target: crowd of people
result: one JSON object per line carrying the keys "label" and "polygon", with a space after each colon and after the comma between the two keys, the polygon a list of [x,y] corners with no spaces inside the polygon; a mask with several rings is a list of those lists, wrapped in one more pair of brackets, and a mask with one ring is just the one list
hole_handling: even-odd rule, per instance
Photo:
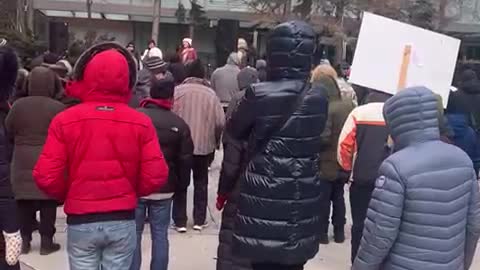
{"label": "crowd of people", "polygon": [[115,43],[103,43],[86,50],[74,64],[45,54],[29,71],[20,67],[14,50],[6,44],[0,46],[0,192],[0,269],[19,270],[18,257],[31,252],[32,233],[37,230],[41,237],[40,255],[48,255],[61,249],[54,241],[56,210],[62,204],[67,217],[67,251],[71,270],[140,270],[142,262],[142,238],[146,222],[150,225],[152,243],[150,269],[167,270],[169,259],[169,229],[171,222],[178,233],[188,233],[187,189],[193,179],[193,230],[202,231],[207,225],[209,169],[218,148],[224,151],[215,207],[223,213],[219,238],[217,270],[299,270],[318,253],[320,244],[330,244],[329,225],[333,225],[333,239],[337,244],[345,242],[346,210],[344,191],[348,184],[352,218],[350,258],[353,270],[426,269],[470,269],[480,235],[480,193],[477,179],[480,155],[478,130],[480,81],[474,71],[466,70],[445,111],[440,98],[425,87],[407,88],[393,96],[378,90],[351,87],[340,73],[326,62],[312,69],[316,35],[308,23],[293,21],[276,26],[269,35],[266,59],[259,59],[253,67],[246,59],[248,46],[243,39],[239,40],[238,52],[232,52],[225,65],[217,68],[210,79],[189,38],[185,38],[177,53],[165,57],[153,39],[141,57],[131,42],[125,47]]}

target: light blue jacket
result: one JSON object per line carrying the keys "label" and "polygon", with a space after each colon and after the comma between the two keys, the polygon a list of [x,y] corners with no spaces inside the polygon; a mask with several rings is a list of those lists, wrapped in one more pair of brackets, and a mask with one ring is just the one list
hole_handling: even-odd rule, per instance
{"label": "light blue jacket", "polygon": [[380,168],[375,190],[371,199],[360,249],[352,269],[357,270],[408,270],[412,269],[431,270],[466,270],[471,265],[480,233],[480,200],[479,187],[470,158],[459,148],[440,141],[435,97],[430,90],[422,87],[403,90],[385,103],[384,113],[390,133],[395,143],[396,152],[383,162]]}

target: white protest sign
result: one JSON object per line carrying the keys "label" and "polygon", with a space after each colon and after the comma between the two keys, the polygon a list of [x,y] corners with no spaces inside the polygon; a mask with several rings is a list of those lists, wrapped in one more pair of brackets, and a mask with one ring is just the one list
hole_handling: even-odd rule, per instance
{"label": "white protest sign", "polygon": [[[418,86],[424,86],[441,95],[446,108],[460,45],[460,40],[444,35],[390,19],[370,13],[365,12],[363,18],[352,67],[350,79],[351,83],[388,93],[394,94],[398,91],[400,78],[403,73],[403,79],[405,87]],[[408,61],[403,58],[408,47]],[[402,73],[402,67],[406,68]]]}

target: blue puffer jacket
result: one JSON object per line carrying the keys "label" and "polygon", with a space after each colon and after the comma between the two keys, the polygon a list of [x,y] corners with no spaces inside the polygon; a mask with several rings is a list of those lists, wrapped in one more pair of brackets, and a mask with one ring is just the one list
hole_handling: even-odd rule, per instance
{"label": "blue puffer jacket", "polygon": [[[248,145],[250,157],[246,170],[242,175],[233,243],[233,253],[249,259],[253,262],[264,262],[284,264],[303,264],[318,252],[321,226],[320,220],[321,190],[318,172],[318,161],[321,144],[321,135],[324,128],[328,111],[328,104],[324,87],[308,88],[303,100],[297,104],[296,101],[308,81],[314,47],[314,32],[310,26],[301,22],[291,22],[279,25],[273,31],[268,42],[268,82],[257,84],[246,90],[245,96],[227,125],[227,132],[236,139],[249,141]],[[278,124],[294,104],[296,110],[283,125]]]}
{"label": "blue puffer jacket", "polygon": [[395,144],[396,152],[383,162],[380,168],[375,190],[371,199],[360,249],[353,266],[353,270],[408,270],[412,269],[433,270],[464,270],[470,267],[480,233],[480,199],[479,188],[470,159],[463,151],[456,147],[440,141],[435,98],[431,91],[422,87],[404,90],[386,102],[384,109],[385,118]]}

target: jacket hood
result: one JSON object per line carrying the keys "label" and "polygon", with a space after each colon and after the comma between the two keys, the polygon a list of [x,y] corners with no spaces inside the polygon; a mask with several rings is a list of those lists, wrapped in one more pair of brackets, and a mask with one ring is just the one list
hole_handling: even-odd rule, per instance
{"label": "jacket hood", "polygon": [[384,111],[384,116],[391,135],[395,144],[395,148],[398,150],[413,144],[433,140],[439,140],[440,136],[439,132],[438,121],[437,100],[434,94],[428,89],[424,87],[412,87],[401,91],[396,95],[385,102]]}
{"label": "jacket hood", "polygon": [[267,71],[267,77],[269,81],[275,81],[285,79],[304,80],[309,77],[312,65],[312,59],[315,48],[315,33],[310,25],[302,21],[290,21],[277,26],[272,30],[267,43],[267,60],[268,64]]}
{"label": "jacket hood", "polygon": [[28,77],[26,82],[24,91],[27,96],[42,96],[46,97],[55,98],[62,92],[62,84],[59,78],[54,71],[46,67],[40,66],[34,68],[30,73]]}
{"label": "jacket hood", "polygon": [[325,88],[327,96],[330,102],[332,101],[336,101],[341,100],[341,93],[339,87],[337,83],[332,77],[326,76],[321,76],[318,81],[313,81],[313,86],[322,86]]}
{"label": "jacket hood", "polygon": [[265,60],[261,59],[260,59],[256,61],[256,68],[257,70],[266,69],[267,67],[267,62]]}
{"label": "jacket hood", "polygon": [[466,81],[461,84],[460,90],[468,94],[474,95],[476,94],[480,94],[480,81],[477,79],[474,80]]}
{"label": "jacket hood", "polygon": [[249,67],[245,67],[247,68],[242,69],[237,76],[238,88],[240,90],[244,90],[250,86],[250,85],[258,82],[259,81],[258,74],[257,70],[253,68]]}
{"label": "jacket hood", "polygon": [[466,69],[461,75],[460,82],[459,86],[460,90],[465,92],[469,94],[480,94],[480,82],[475,72],[476,71],[474,71],[470,69]]}
{"label": "jacket hood", "polygon": [[229,65],[233,65],[238,66],[240,65],[240,60],[238,54],[236,52],[232,52],[229,56],[227,60],[227,64]]}
{"label": "jacket hood", "polygon": [[75,97],[83,101],[110,102],[116,102],[127,103],[131,96],[132,90],[136,83],[137,74],[135,58],[124,48],[118,44],[114,43],[103,43],[92,47],[82,54],[76,64],[73,73],[73,80],[67,86],[67,95]]}
{"label": "jacket hood", "polygon": [[478,80],[478,78],[474,70],[470,69],[467,69],[463,71],[461,75],[461,82],[474,80]]}

